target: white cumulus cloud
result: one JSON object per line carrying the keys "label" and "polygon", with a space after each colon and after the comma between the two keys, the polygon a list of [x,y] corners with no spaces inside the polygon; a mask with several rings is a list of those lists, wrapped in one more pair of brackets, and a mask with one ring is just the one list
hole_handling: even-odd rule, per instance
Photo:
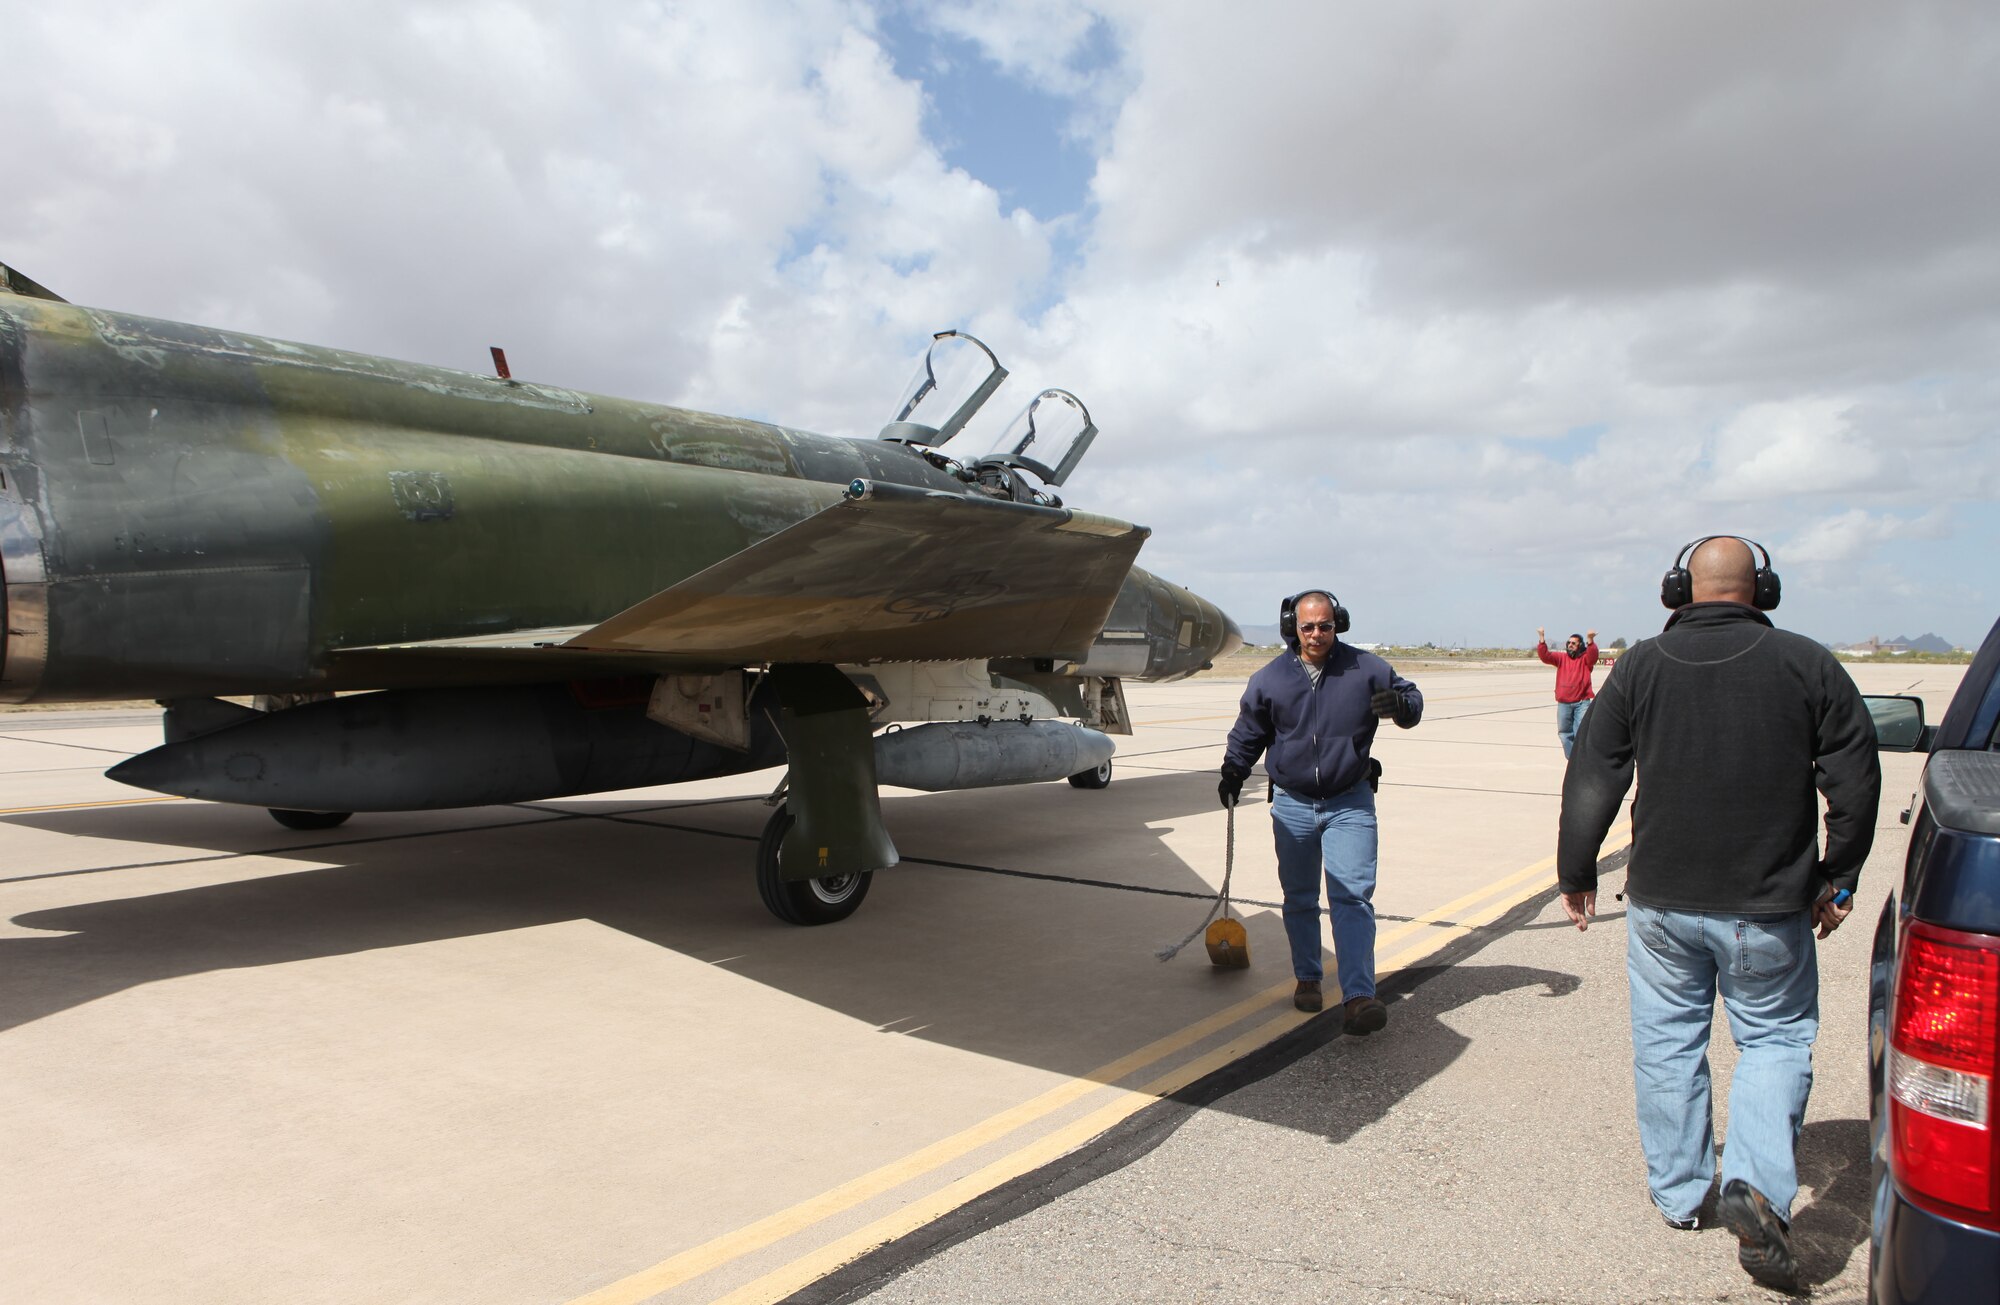
{"label": "white cumulus cloud", "polygon": [[[1956,0],[1619,6],[1584,0],[1227,6],[1184,0],[981,0],[937,10],[884,0],[738,0],[564,8],[457,0],[363,0],[335,9],[214,0],[164,7],[0,0],[10,184],[0,196],[0,257],[77,301],[480,370],[497,342],[521,376],[866,436],[879,427],[929,330],[963,326],[991,342],[1018,377],[987,417],[1000,422],[1044,383],[1081,393],[1105,433],[1065,495],[1156,527],[1145,560],[1250,619],[1303,583],[1347,584],[1386,638],[1512,637],[1531,608],[1589,605],[1585,623],[1635,636],[1657,619],[1656,578],[1681,541],[1718,528],[1751,532],[1797,563],[1785,618],[1829,639],[1853,635],[1852,595],[1827,592],[1817,568],[1895,566],[1881,623],[1974,638],[2000,607],[2000,581],[1971,561],[2000,547],[2000,170],[1983,166],[2000,113],[2000,11]],[[977,148],[944,149],[936,89],[972,59],[1066,104],[1095,170],[1077,211],[1051,223],[1003,203]],[[950,41],[948,56],[892,61],[883,31],[892,20]],[[1048,149],[999,131],[980,150]]]}

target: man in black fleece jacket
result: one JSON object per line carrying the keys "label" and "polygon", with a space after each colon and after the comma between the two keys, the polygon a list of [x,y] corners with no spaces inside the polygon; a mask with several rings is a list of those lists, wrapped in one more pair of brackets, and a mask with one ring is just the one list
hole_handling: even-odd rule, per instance
{"label": "man in black fleece jacket", "polygon": [[[1844,918],[1873,837],[1881,784],[1872,721],[1850,675],[1820,644],[1774,627],[1752,603],[1758,587],[1753,555],[1739,538],[1717,537],[1700,544],[1687,563],[1693,601],[1676,609],[1660,637],[1640,643],[1618,660],[1584,722],[1563,785],[1557,869],[1565,910],[1581,930],[1595,913],[1598,851],[1638,769],[1626,890],[1631,1014],[1639,1126],[1654,1202],[1674,1227],[1692,1228],[1715,1175],[1707,1045],[1718,988],[1741,1055],[1732,1083],[1719,1215],[1738,1234],[1742,1266],[1769,1286],[1797,1286],[1786,1230],[1797,1181],[1793,1150],[1810,1088],[1819,991],[1813,925],[1825,939]],[[1825,851],[1817,846],[1818,790],[1827,800]]]}

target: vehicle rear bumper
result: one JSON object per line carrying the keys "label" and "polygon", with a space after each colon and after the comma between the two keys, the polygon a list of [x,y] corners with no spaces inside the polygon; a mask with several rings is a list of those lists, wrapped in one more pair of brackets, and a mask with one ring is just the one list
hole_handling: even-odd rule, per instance
{"label": "vehicle rear bumper", "polygon": [[1878,1221],[1881,1238],[1873,1266],[1875,1299],[1879,1305],[1947,1305],[1993,1298],[1996,1283],[2000,1283],[2000,1234],[1965,1225],[1925,1211],[1910,1203],[1893,1184],[1887,1184]]}

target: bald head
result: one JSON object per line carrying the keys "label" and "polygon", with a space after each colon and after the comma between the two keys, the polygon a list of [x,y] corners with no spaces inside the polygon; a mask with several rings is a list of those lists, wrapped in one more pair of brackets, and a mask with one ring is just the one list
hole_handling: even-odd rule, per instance
{"label": "bald head", "polygon": [[1752,604],[1756,592],[1755,561],[1751,548],[1741,540],[1731,537],[1719,537],[1705,542],[1696,549],[1688,563],[1693,602],[1725,601]]}

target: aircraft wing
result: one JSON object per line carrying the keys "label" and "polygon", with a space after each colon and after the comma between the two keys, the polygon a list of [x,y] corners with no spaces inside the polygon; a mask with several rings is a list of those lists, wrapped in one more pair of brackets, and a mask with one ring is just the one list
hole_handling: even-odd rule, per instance
{"label": "aircraft wing", "polygon": [[473,660],[699,665],[737,665],[754,662],[859,662],[1007,657],[1079,659],[1087,655],[1149,530],[1085,513],[856,481],[844,499],[588,629],[549,629],[342,651],[344,655],[432,653]]}

